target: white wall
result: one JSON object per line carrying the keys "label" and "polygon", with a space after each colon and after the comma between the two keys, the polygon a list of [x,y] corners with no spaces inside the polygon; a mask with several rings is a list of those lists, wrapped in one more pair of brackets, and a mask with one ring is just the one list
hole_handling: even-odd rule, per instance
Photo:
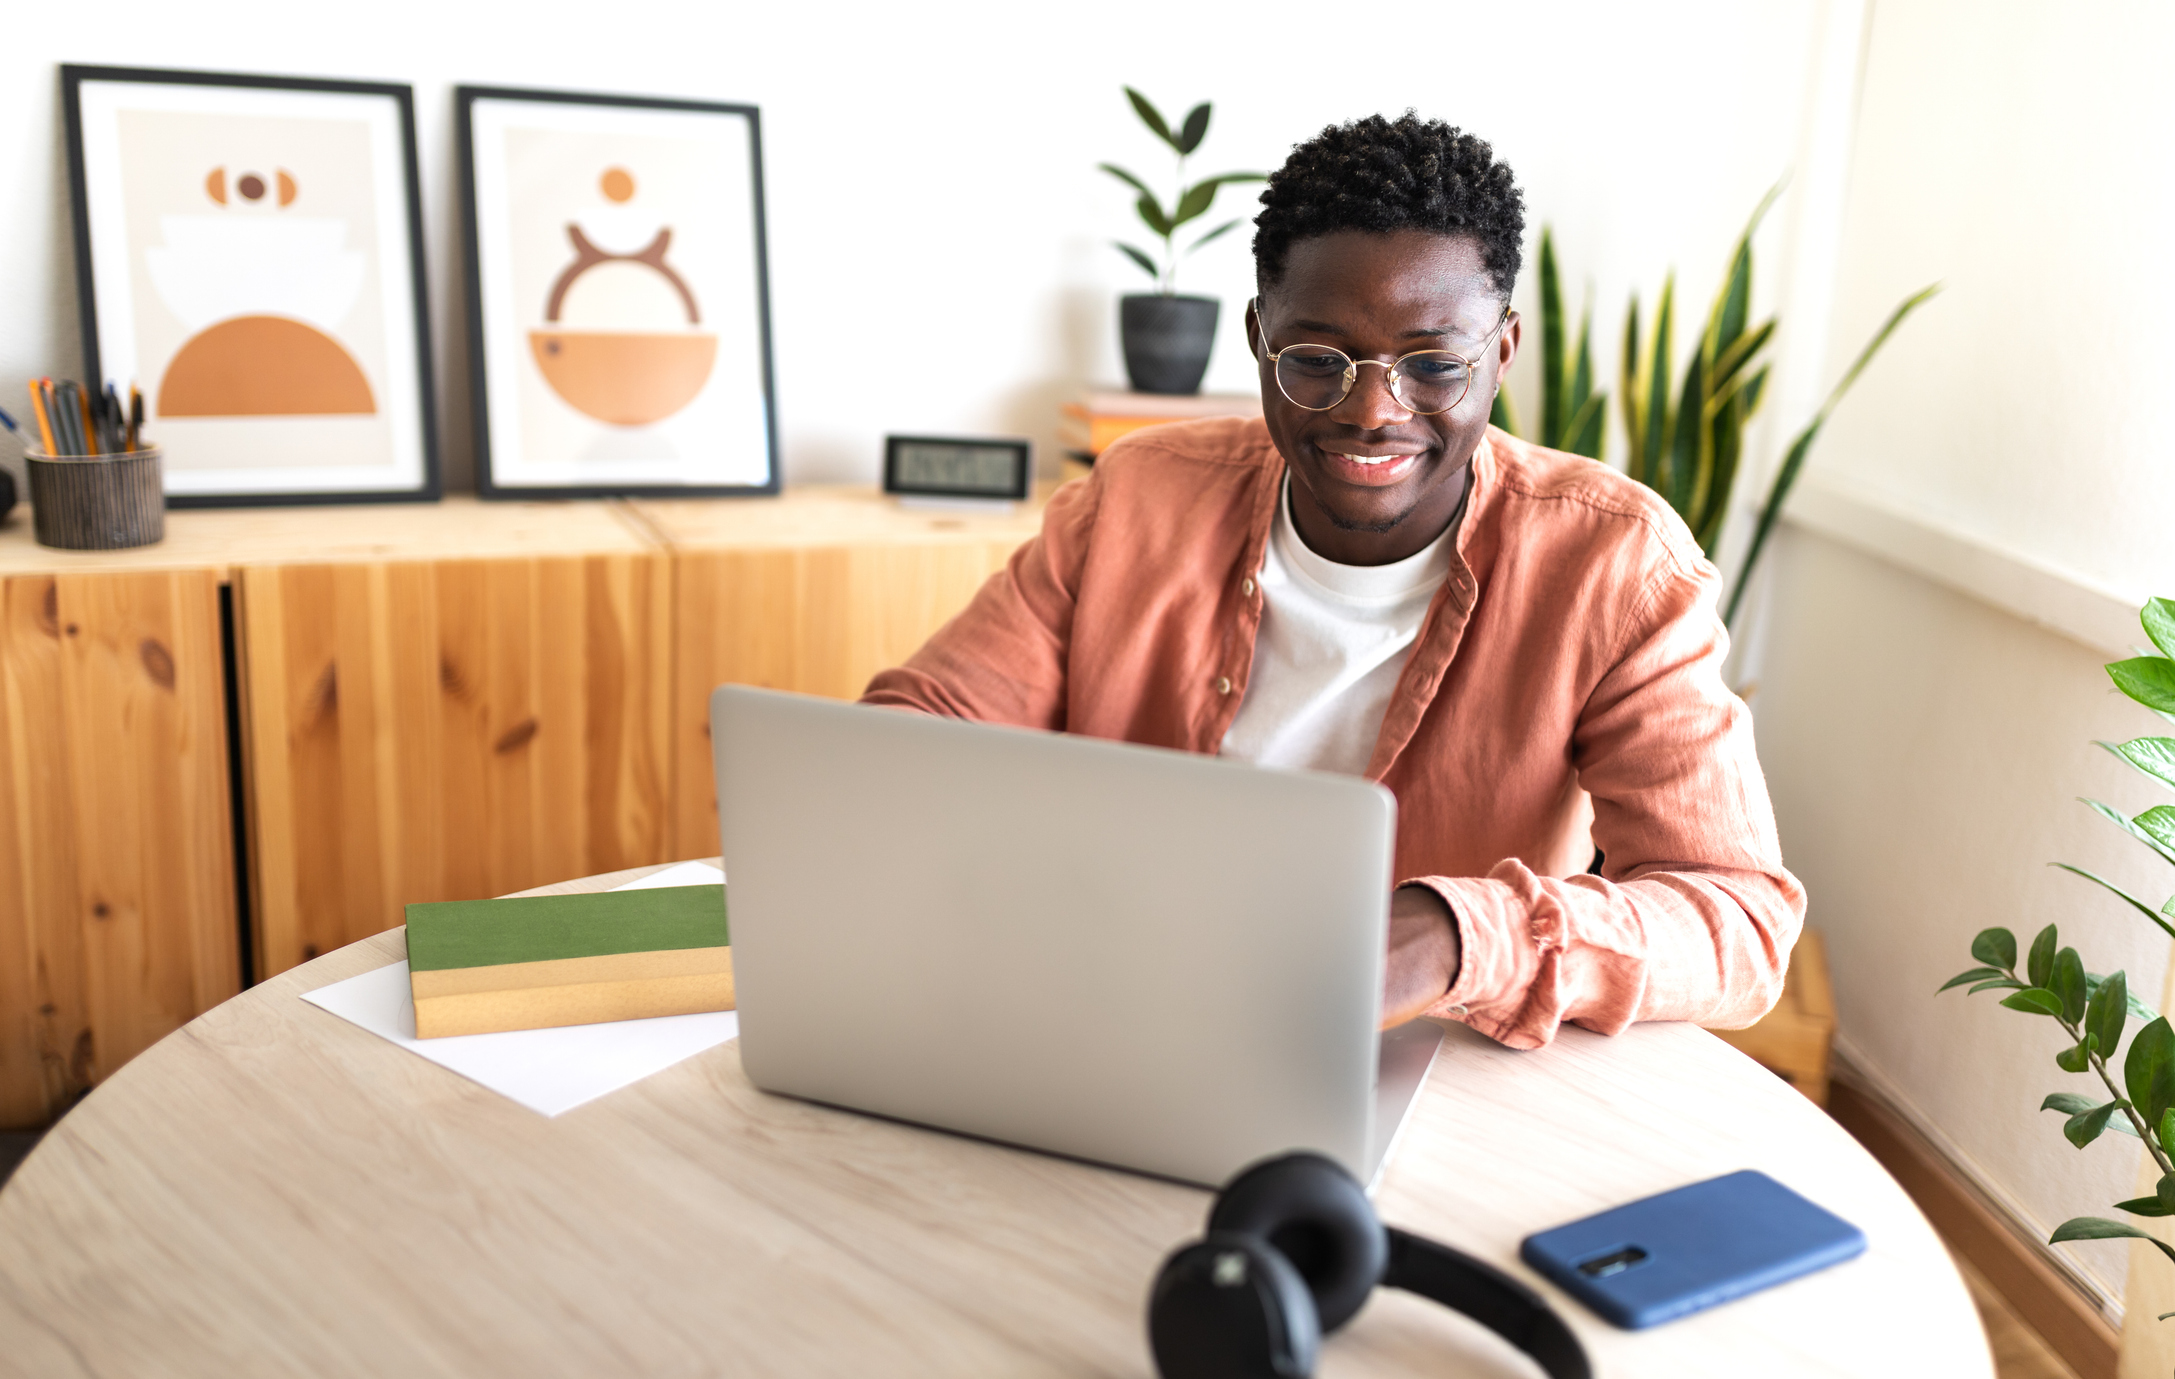
{"label": "white wall", "polygon": [[[1815,481],[1994,551],[2048,608],[2104,587],[2134,606],[2147,592],[2175,592],[2175,436],[2167,378],[2175,361],[2175,277],[2162,244],[2175,182],[2164,148],[2175,97],[2158,68],[2175,32],[2175,13],[2146,4],[2060,8],[1958,0],[1880,0],[1872,8],[1824,371],[1832,378],[1899,297],[1936,278],[1948,289],[1902,331],[1838,416],[1814,459]],[[2079,1153],[2036,1108],[2044,1092],[2092,1088],[2055,1068],[2052,1026],[1934,987],[1967,964],[1970,935],[1994,923],[2028,934],[2055,921],[2095,971],[2122,967],[2147,1003],[2159,1001],[2169,941],[2111,898],[2045,864],[2058,859],[2098,869],[2158,901],[2175,877],[2072,799],[2090,794],[2133,812],[2157,801],[2150,786],[2088,743],[2166,729],[2107,687],[2104,618],[2064,638],[1804,527],[1779,551],[1756,714],[1788,857],[1810,887],[1813,921],[1829,935],[1842,1028],[1850,1053],[2004,1197],[2042,1228],[2132,1195],[2137,1144],[2114,1136]],[[2122,1293],[2124,1246],[2060,1247],[2112,1298]]]}
{"label": "white wall", "polygon": [[[1094,169],[1104,159],[1159,178],[1167,165],[1118,92],[1129,81],[1171,110],[1213,98],[1218,113],[1196,171],[1269,167],[1327,122],[1413,106],[1491,138],[1519,171],[1535,218],[1555,221],[1575,281],[1592,274],[1608,321],[1634,284],[1651,294],[1672,262],[1691,301],[1704,303],[1739,223],[1799,147],[1806,46],[1817,0],[1757,6],[1687,0],[1630,7],[1601,2],[1420,11],[1433,31],[1396,27],[1400,13],[1303,4],[1109,3],[1068,7],[983,4],[508,4],[407,0],[339,7],[227,0],[187,7],[115,0],[90,27],[68,7],[36,6],[10,17],[8,78],[0,98],[0,395],[12,411],[23,377],[79,371],[55,65],[66,60],[412,82],[416,92],[443,437],[454,487],[468,474],[468,412],[450,87],[461,81],[750,101],[764,111],[780,415],[788,480],[873,479],[885,431],[1022,433],[1053,445],[1056,406],[1075,385],[1120,382],[1113,297],[1146,281],[1107,242],[1140,234],[1122,187]],[[1236,316],[1252,286],[1246,237],[1237,231],[1190,262],[1179,285],[1225,299],[1210,389],[1254,386]],[[829,382],[828,359],[873,348],[899,350],[896,370],[849,369],[846,391]],[[1252,192],[1226,190],[1219,212],[1250,215]]]}

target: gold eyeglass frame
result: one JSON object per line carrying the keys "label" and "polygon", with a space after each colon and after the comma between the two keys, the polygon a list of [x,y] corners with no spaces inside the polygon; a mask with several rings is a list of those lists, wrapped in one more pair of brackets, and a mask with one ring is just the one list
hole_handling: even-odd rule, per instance
{"label": "gold eyeglass frame", "polygon": [[[1249,300],[1248,309],[1253,313],[1263,357],[1270,365],[1279,390],[1293,405],[1312,412],[1332,411],[1350,397],[1360,364],[1387,368],[1390,393],[1401,408],[1416,415],[1439,415],[1455,409],[1470,393],[1477,366],[1476,359],[1452,350],[1424,350],[1410,352],[1388,363],[1375,359],[1355,359],[1336,347],[1305,342],[1295,343],[1272,353],[1267,350],[1267,334],[1256,298]],[[1312,349],[1333,354],[1346,360],[1343,378],[1343,390],[1335,401],[1323,407],[1310,407],[1292,398],[1276,366],[1285,353],[1302,349]],[[1467,369],[1466,388],[1446,407],[1427,411],[1415,408],[1402,395],[1399,386],[1403,379],[1398,368],[1412,358],[1442,355],[1457,359]],[[1481,342],[1480,350],[1486,350],[1507,326],[1513,313],[1507,302],[1498,323]]]}

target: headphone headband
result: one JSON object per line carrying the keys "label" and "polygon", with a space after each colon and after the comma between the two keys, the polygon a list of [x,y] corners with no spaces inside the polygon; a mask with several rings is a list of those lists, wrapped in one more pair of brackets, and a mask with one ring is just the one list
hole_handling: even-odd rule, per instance
{"label": "headphone headband", "polygon": [[1491,1265],[1442,1244],[1389,1227],[1389,1262],[1381,1283],[1434,1300],[1480,1323],[1535,1360],[1552,1379],[1591,1379],[1591,1366],[1576,1336],[1542,1296],[1522,1282]]}
{"label": "headphone headband", "polygon": [[1206,1239],[1182,1247],[1165,1260],[1150,1294],[1149,1332],[1159,1372],[1167,1379],[1302,1379],[1311,1373],[1320,1338],[1353,1316],[1375,1286],[1392,1286],[1431,1299],[1475,1320],[1535,1360],[1552,1379],[1591,1379],[1591,1366],[1576,1336],[1539,1293],[1500,1269],[1441,1244],[1380,1224],[1360,1184],[1335,1162],[1317,1154],[1294,1154],[1252,1165],[1226,1185],[1211,1210]]}

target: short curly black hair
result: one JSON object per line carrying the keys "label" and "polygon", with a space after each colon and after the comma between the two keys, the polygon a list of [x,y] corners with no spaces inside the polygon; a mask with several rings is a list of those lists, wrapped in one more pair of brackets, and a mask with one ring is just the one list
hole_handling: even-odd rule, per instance
{"label": "short curly black hair", "polygon": [[1438,120],[1422,120],[1411,109],[1392,122],[1379,114],[1325,128],[1313,139],[1296,146],[1283,166],[1269,177],[1253,242],[1258,286],[1264,291],[1281,280],[1290,248],[1297,241],[1343,230],[1382,232],[1413,229],[1472,238],[1496,288],[1508,299],[1522,262],[1524,200],[1509,166],[1496,158],[1489,143]]}

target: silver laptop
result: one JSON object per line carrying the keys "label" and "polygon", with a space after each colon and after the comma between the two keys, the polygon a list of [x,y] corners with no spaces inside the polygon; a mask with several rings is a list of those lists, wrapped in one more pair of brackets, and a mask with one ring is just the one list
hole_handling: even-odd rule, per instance
{"label": "silver laptop", "polygon": [[1168,750],[948,720],[730,685],[713,693],[711,717],[744,1069],[765,1090],[1209,1186],[1260,1157],[1295,1149],[1319,1150],[1371,1182],[1432,1060],[1441,1031],[1425,1021],[1377,1034],[1396,807],[1388,790],[1359,778],[1271,770]]}

